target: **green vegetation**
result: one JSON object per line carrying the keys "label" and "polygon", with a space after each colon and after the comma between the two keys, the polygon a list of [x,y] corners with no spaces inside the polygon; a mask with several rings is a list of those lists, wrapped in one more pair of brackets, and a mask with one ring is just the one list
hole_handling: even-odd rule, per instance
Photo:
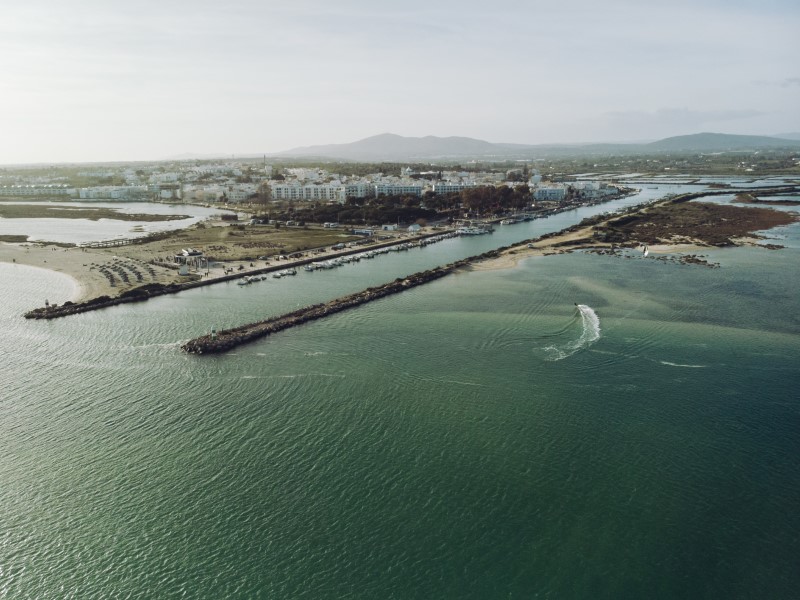
{"label": "green vegetation", "polygon": [[165,232],[156,239],[145,241],[139,244],[115,248],[115,253],[123,255],[130,253],[137,255],[153,254],[157,256],[166,257],[180,253],[182,249],[190,247],[202,250],[209,256],[222,261],[255,261],[260,256],[272,256],[328,246],[338,243],[361,239],[361,236],[353,236],[339,230],[307,227],[285,227],[277,228],[265,225],[247,225],[237,224],[229,226],[195,227],[173,232]]}
{"label": "green vegetation", "polygon": [[413,195],[397,196],[383,196],[365,199],[351,199],[344,205],[315,202],[292,203],[286,202],[272,204],[268,209],[256,207],[256,213],[272,219],[314,223],[335,222],[352,225],[379,225],[387,223],[413,223],[421,220],[428,221],[440,220],[450,217],[458,217],[462,209],[472,213],[481,214],[501,213],[510,210],[522,210],[530,205],[531,197],[529,188],[524,185],[514,189],[507,187],[482,186],[454,193],[438,195],[427,193],[421,198]]}
{"label": "green vegetation", "polygon": [[609,221],[605,226],[596,226],[594,235],[599,241],[622,244],[632,241],[651,245],[673,241],[698,241],[715,246],[729,246],[734,244],[733,239],[751,235],[755,232],[795,222],[797,217],[789,213],[763,208],[749,208],[702,202],[673,202],[650,208]]}

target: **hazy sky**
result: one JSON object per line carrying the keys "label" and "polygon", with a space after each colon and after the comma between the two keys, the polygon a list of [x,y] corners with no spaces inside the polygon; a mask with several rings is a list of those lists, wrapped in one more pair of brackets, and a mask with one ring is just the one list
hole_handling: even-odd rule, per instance
{"label": "hazy sky", "polygon": [[0,163],[158,159],[184,153],[270,153],[304,145],[348,142],[386,131],[408,136],[470,136],[494,142],[540,143],[645,140],[703,131],[749,134],[774,134],[800,130],[800,3],[795,0],[614,0],[494,1],[230,0],[2,0],[0,14]]}

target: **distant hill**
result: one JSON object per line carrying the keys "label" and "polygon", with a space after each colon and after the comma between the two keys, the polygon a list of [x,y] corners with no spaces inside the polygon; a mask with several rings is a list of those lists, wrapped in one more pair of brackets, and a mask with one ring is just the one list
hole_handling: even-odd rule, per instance
{"label": "distant hill", "polygon": [[389,133],[385,133],[349,143],[300,147],[280,153],[276,156],[318,158],[363,161],[407,161],[437,159],[514,159],[561,156],[662,153],[667,152],[704,152],[742,150],[754,150],[785,147],[800,147],[800,141],[784,138],[706,133],[672,137],[649,143],[534,145],[494,143],[467,137],[406,137]]}
{"label": "distant hill", "polygon": [[800,142],[800,132],[793,132],[791,133],[787,133],[777,134],[771,137],[792,140],[799,140]]}
{"label": "distant hill", "polygon": [[744,150],[753,150],[796,146],[800,147],[798,141],[781,138],[762,136],[721,134],[717,133],[698,133],[698,134],[670,137],[645,145],[644,148],[653,151],[685,151],[702,152]]}
{"label": "distant hill", "polygon": [[418,157],[446,157],[491,155],[499,151],[505,153],[505,149],[499,145],[476,139],[465,137],[406,137],[389,133],[385,133],[346,144],[337,144],[302,147],[280,153],[289,156],[317,156],[356,160],[400,160]]}

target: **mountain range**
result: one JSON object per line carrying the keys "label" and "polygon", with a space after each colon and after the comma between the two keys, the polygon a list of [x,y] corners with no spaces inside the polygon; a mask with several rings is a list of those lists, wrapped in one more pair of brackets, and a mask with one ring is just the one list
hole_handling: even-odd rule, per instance
{"label": "mountain range", "polygon": [[365,161],[380,161],[384,160],[405,161],[420,159],[506,159],[577,155],[626,154],[646,154],[676,152],[704,152],[749,151],[780,148],[800,149],[800,134],[793,133],[776,136],[735,135],[715,133],[703,133],[671,137],[648,143],[640,143],[537,145],[495,143],[467,137],[406,137],[389,133],[384,133],[349,143],[299,147],[279,153],[275,156]]}

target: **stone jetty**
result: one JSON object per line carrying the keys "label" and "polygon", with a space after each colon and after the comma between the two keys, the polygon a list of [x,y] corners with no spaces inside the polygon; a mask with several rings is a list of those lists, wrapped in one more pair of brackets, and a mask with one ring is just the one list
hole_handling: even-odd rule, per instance
{"label": "stone jetty", "polygon": [[581,226],[573,225],[563,230],[547,234],[509,246],[505,246],[428,270],[416,273],[380,286],[374,287],[321,304],[311,305],[289,313],[192,339],[181,347],[185,352],[196,354],[210,354],[227,352],[238,346],[305,323],[323,318],[336,313],[416,287],[441,278],[460,269],[466,268],[478,262],[498,257],[504,252],[515,247],[522,247],[526,244],[555,237],[564,233],[578,230]]}
{"label": "stone jetty", "polygon": [[196,354],[206,354],[226,352],[238,346],[287,329],[312,321],[382,298],[386,297],[440,278],[467,264],[470,260],[462,260],[450,264],[414,274],[377,287],[373,287],[321,304],[316,304],[282,315],[257,322],[199,337],[191,340],[182,346],[183,351]]}

